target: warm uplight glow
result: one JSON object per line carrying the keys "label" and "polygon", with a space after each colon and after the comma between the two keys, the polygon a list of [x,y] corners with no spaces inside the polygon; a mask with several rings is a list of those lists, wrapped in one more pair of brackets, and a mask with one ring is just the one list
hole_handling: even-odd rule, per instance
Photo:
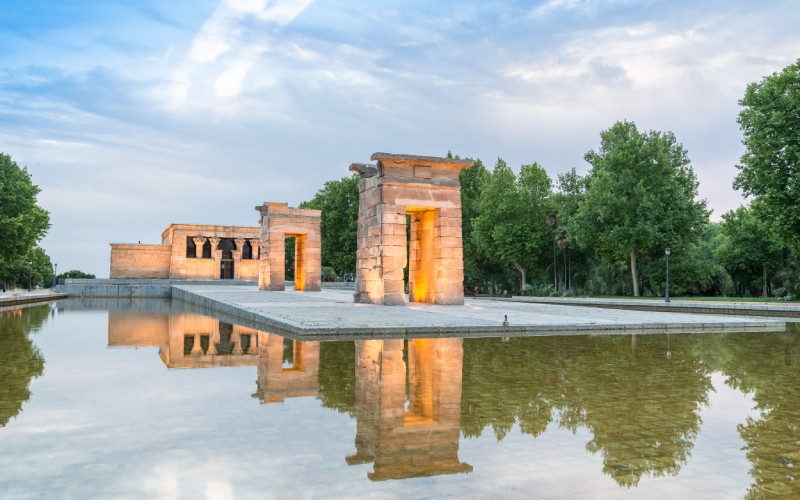
{"label": "warm uplight glow", "polygon": [[414,339],[408,341],[408,396],[409,406],[404,419],[405,425],[416,425],[435,422],[433,410],[434,403],[433,398],[433,387],[434,343],[425,339]]}
{"label": "warm uplight glow", "polygon": [[295,257],[294,280],[294,285],[295,291],[302,291],[305,289],[306,259],[306,235],[302,234],[286,234],[290,237],[294,237],[295,241]]}
{"label": "warm uplight glow", "polygon": [[[356,397],[357,419],[356,454],[346,457],[349,464],[374,463],[374,471],[368,475],[373,480],[395,479],[472,471],[472,466],[458,461],[461,409],[461,376],[463,360],[462,339],[412,339],[407,342],[407,354],[404,358],[405,340],[390,340],[356,341]],[[408,409],[404,410],[404,401],[408,401]]]}
{"label": "warm uplight glow", "polygon": [[408,299],[412,302],[422,302],[433,303],[435,282],[434,271],[434,226],[436,215],[436,210],[420,210],[411,213],[411,239],[409,253],[409,284],[411,293]]}

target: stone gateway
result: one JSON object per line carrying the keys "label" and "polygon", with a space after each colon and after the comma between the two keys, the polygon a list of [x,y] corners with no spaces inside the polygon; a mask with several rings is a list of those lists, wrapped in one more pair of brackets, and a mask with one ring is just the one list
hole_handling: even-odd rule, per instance
{"label": "stone gateway", "polygon": [[321,210],[290,208],[287,203],[268,202],[254,208],[261,213],[260,247],[262,251],[259,272],[259,290],[285,290],[285,237],[293,237],[295,241],[295,254],[294,287],[296,291],[321,291]]}
{"label": "stone gateway", "polygon": [[[473,165],[471,160],[382,153],[374,153],[371,158],[377,165],[353,163],[349,170],[359,173],[359,208],[355,302],[377,304],[396,305],[405,304],[404,269],[408,264],[408,301],[441,304],[463,304],[463,256],[461,218],[460,171]],[[410,220],[410,242],[407,237],[407,216]]]}

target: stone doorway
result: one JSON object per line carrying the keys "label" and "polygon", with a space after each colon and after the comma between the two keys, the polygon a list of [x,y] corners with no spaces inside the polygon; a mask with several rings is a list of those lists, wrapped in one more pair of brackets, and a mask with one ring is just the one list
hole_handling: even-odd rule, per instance
{"label": "stone doorway", "polygon": [[220,263],[220,279],[234,279],[234,263],[233,259],[222,259]]}

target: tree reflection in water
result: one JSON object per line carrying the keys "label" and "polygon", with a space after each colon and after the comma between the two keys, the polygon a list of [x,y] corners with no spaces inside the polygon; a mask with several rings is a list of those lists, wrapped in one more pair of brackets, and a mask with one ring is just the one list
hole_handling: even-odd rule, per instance
{"label": "tree reflection in water", "polygon": [[758,336],[743,334],[732,334],[726,338],[717,338],[719,346],[714,350],[722,354],[714,358],[714,368],[722,372],[728,377],[726,383],[731,387],[752,395],[760,418],[748,417],[745,423],[738,425],[738,430],[746,444],[744,448],[751,465],[751,475],[754,481],[747,494],[748,498],[757,498],[783,496],[788,497],[800,497],[800,487],[797,483],[800,460],[800,341],[799,330],[787,333]]}
{"label": "tree reflection in water", "polygon": [[689,456],[701,421],[699,412],[711,388],[710,373],[700,359],[692,355],[686,343],[690,336],[672,336],[672,359],[666,359],[666,345],[664,336],[614,336],[514,338],[504,343],[498,339],[473,339],[465,341],[464,376],[462,403],[462,430],[465,436],[479,436],[485,427],[490,426],[500,441],[517,421],[522,432],[537,437],[554,420],[562,427],[574,432],[580,427],[587,427],[595,437],[585,446],[589,452],[602,454],[605,473],[613,477],[619,485],[635,486],[643,475],[657,476],[676,475]]}
{"label": "tree reflection in water", "polygon": [[49,306],[37,306],[28,308],[9,310],[0,312],[0,338],[3,342],[0,346],[0,427],[3,427],[22,410],[22,406],[31,396],[29,386],[32,379],[38,377],[43,373],[44,359],[38,348],[29,339],[29,334],[39,330],[48,317],[50,310]]}

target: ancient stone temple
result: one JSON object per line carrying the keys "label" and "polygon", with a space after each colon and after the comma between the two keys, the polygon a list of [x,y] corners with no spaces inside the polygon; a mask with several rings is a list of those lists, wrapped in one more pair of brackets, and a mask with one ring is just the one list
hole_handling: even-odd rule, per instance
{"label": "ancient stone temple", "polygon": [[[359,172],[359,210],[355,302],[394,305],[405,304],[404,269],[408,263],[408,301],[441,304],[463,304],[463,255],[461,222],[460,171],[473,165],[471,160],[381,153],[374,153],[371,158],[377,165],[352,163],[349,170]],[[410,241],[407,241],[407,216],[410,220]]]}
{"label": "ancient stone temple", "polygon": [[129,244],[111,243],[110,278],[157,279],[200,279],[204,280],[227,279],[256,280],[258,276],[259,236],[259,227],[253,227],[177,224],[171,224],[162,234],[162,244]]}
{"label": "ancient stone temple", "polygon": [[321,211],[317,210],[288,207],[288,203],[265,203],[255,209],[261,213],[260,223],[261,227],[260,234],[261,256],[258,277],[260,290],[284,290],[286,258],[285,253],[285,237],[293,237],[295,242],[294,287],[296,291],[321,291]]}

